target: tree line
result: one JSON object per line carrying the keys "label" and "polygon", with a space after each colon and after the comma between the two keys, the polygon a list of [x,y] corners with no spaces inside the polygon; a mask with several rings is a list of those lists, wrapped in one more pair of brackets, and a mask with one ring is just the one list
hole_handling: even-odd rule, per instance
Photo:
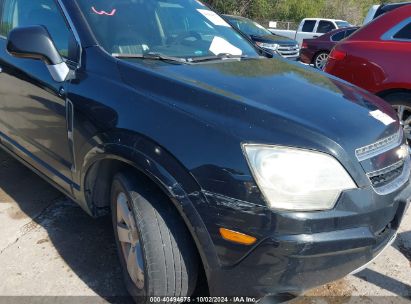
{"label": "tree line", "polygon": [[376,0],[206,0],[204,1],[221,13],[239,15],[263,22],[271,20],[295,22],[300,22],[303,18],[318,17],[346,20],[353,24],[361,24],[367,12],[373,4],[380,4],[386,2],[404,2],[406,1],[390,0],[386,1]]}

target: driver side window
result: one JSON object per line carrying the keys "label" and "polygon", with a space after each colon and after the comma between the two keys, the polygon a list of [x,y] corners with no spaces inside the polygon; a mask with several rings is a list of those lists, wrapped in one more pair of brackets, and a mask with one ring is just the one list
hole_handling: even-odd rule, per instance
{"label": "driver side window", "polygon": [[0,23],[0,35],[6,38],[11,30],[17,27],[21,27],[37,25],[41,25],[46,27],[57,49],[62,56],[73,61],[77,60],[77,49],[75,40],[63,16],[54,0],[4,0]]}

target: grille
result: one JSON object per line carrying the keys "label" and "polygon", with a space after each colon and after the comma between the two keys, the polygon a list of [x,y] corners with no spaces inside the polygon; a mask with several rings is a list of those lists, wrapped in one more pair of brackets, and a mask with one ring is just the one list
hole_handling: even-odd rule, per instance
{"label": "grille", "polygon": [[402,130],[399,130],[398,132],[377,142],[367,146],[357,149],[355,152],[358,160],[361,161],[365,160],[384,153],[385,152],[394,148],[400,145],[403,140],[403,134]]}
{"label": "grille", "polygon": [[284,57],[295,57],[299,56],[299,54],[300,50],[298,45],[291,46],[287,45],[288,46],[282,45],[280,45],[278,49],[278,52]]}
{"label": "grille", "polygon": [[[376,193],[380,195],[386,195],[395,191],[404,185],[409,180],[411,171],[411,162],[408,145],[405,140],[402,129],[401,127],[396,133],[388,137],[382,139],[374,143],[355,150],[356,157],[360,162],[364,169]],[[381,169],[382,165],[378,165],[380,160],[386,160],[385,167]]]}
{"label": "grille", "polygon": [[401,161],[387,168],[380,170],[376,172],[367,174],[367,175],[371,181],[373,186],[378,188],[379,187],[385,186],[389,184],[399,177],[400,177],[404,169],[404,161]]}

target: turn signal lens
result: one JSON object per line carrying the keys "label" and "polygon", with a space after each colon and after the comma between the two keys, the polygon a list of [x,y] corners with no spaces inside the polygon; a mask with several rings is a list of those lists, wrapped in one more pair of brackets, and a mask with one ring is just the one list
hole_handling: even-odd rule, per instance
{"label": "turn signal lens", "polygon": [[339,61],[344,60],[346,58],[347,54],[348,53],[338,50],[334,49],[331,53],[329,57],[332,59]]}
{"label": "turn signal lens", "polygon": [[304,49],[308,48],[308,43],[304,40],[302,44],[301,48]]}
{"label": "turn signal lens", "polygon": [[250,245],[254,244],[257,240],[256,238],[242,233],[223,228],[219,229],[221,235],[223,239],[236,243],[244,245]]}

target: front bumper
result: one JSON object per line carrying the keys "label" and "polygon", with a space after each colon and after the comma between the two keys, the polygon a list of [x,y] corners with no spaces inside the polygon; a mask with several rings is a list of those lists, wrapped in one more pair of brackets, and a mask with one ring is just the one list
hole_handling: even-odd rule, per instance
{"label": "front bumper", "polygon": [[[298,295],[307,290],[341,278],[360,268],[368,263],[376,257],[388,246],[395,236],[405,212],[408,207],[411,194],[411,185],[407,184],[401,191],[385,197],[380,197],[371,202],[364,202],[365,209],[370,208],[369,212],[358,213],[345,210],[362,203],[354,200],[367,197],[363,194],[353,193],[343,196],[339,203],[340,210],[335,210],[329,213],[319,213],[305,216],[301,213],[291,213],[283,216],[288,218],[288,223],[293,227],[280,227],[285,223],[278,219],[276,232],[262,241],[234,265],[221,268],[213,273],[213,280],[209,282],[212,295],[227,296],[244,296],[258,298],[263,298],[272,295]],[[280,233],[281,229],[290,230],[288,234]],[[383,201],[388,199],[392,199],[390,205]],[[361,189],[359,191],[369,192],[371,190]]]}
{"label": "front bumper", "polygon": [[274,55],[277,55],[283,58],[293,61],[299,61],[300,59],[300,52],[298,49],[298,51],[294,53],[284,52],[278,51],[280,50],[275,51],[268,49],[263,49],[266,51]]}

